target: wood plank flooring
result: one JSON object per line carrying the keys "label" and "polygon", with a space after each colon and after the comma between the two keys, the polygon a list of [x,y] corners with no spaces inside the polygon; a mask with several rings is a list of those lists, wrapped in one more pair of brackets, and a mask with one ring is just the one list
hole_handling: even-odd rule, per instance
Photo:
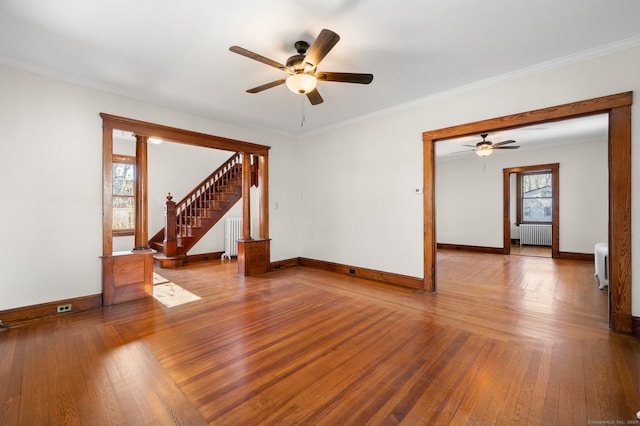
{"label": "wood plank flooring", "polygon": [[549,246],[535,246],[527,245],[511,244],[510,251],[512,255],[530,256],[537,257],[552,257],[552,248]]}
{"label": "wood plank flooring", "polygon": [[157,272],[203,299],[168,309],[152,298],[88,312],[65,315],[0,332],[0,425],[117,425],[248,425],[267,424],[280,425],[445,424],[464,425],[497,424],[568,425],[601,422],[633,422],[640,407],[640,340],[607,330],[607,292],[598,289],[590,262],[451,251],[438,252],[438,294],[429,294],[298,266],[248,279],[237,275],[235,262],[208,262]]}

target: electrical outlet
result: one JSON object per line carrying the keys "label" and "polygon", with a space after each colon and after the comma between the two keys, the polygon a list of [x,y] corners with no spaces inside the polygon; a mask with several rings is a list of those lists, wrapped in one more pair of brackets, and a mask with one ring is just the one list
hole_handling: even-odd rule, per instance
{"label": "electrical outlet", "polygon": [[70,304],[64,304],[66,305],[61,305],[57,306],[57,313],[62,313],[71,311],[72,305]]}

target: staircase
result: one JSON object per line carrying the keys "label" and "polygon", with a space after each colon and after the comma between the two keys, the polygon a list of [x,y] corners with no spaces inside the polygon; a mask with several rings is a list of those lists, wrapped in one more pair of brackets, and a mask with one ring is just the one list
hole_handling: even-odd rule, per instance
{"label": "staircase", "polygon": [[[156,233],[149,241],[149,245],[158,252],[154,257],[156,264],[165,267],[173,267],[182,265],[187,253],[229,210],[242,197],[242,159],[241,154],[235,153],[221,166],[198,185],[185,197],[178,203],[173,202],[171,194],[167,196],[165,216],[165,227]],[[251,186],[257,186],[257,160],[252,164]]]}

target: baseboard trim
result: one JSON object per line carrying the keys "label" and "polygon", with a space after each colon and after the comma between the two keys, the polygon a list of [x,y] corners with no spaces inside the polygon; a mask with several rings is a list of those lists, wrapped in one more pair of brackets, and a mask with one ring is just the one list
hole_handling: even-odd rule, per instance
{"label": "baseboard trim", "polygon": [[300,258],[290,258],[292,259],[287,259],[274,262],[271,262],[270,268],[272,271],[277,270],[294,267],[300,265]]}
{"label": "baseboard trim", "polygon": [[454,244],[441,243],[437,243],[437,249],[450,250],[462,251],[479,252],[493,254],[504,254],[504,249],[502,248],[481,246],[466,245]]}
{"label": "baseboard trim", "polygon": [[[478,252],[493,254],[505,254],[503,248],[489,247],[483,246],[463,245],[457,244],[437,243],[437,249],[461,251]],[[594,255],[586,253],[564,252],[559,252],[558,259],[574,260],[587,261],[594,262]]]}
{"label": "baseboard trim", "polygon": [[414,289],[424,289],[424,279],[392,273],[362,268],[355,266],[340,264],[324,261],[305,258],[299,258],[299,265],[314,268],[351,276],[356,276],[362,278]]}
{"label": "baseboard trim", "polygon": [[[35,320],[56,316],[66,315],[102,307],[102,294],[94,295],[62,300],[0,311],[0,318],[8,327],[14,327]],[[68,304],[72,306],[72,310],[62,313],[57,313],[57,306]]]}
{"label": "baseboard trim", "polygon": [[574,260],[587,261],[594,262],[594,254],[582,253],[566,252],[562,252],[562,251],[558,253],[558,258],[561,259]]}
{"label": "baseboard trim", "polygon": [[640,317],[632,317],[632,334],[636,336],[636,337],[640,337]]}

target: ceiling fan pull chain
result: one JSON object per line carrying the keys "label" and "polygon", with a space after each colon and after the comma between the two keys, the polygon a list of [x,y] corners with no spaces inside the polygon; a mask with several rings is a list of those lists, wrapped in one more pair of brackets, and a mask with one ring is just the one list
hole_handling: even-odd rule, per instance
{"label": "ceiling fan pull chain", "polygon": [[304,124],[306,120],[305,109],[305,97],[300,97],[301,99],[301,127],[304,127]]}

